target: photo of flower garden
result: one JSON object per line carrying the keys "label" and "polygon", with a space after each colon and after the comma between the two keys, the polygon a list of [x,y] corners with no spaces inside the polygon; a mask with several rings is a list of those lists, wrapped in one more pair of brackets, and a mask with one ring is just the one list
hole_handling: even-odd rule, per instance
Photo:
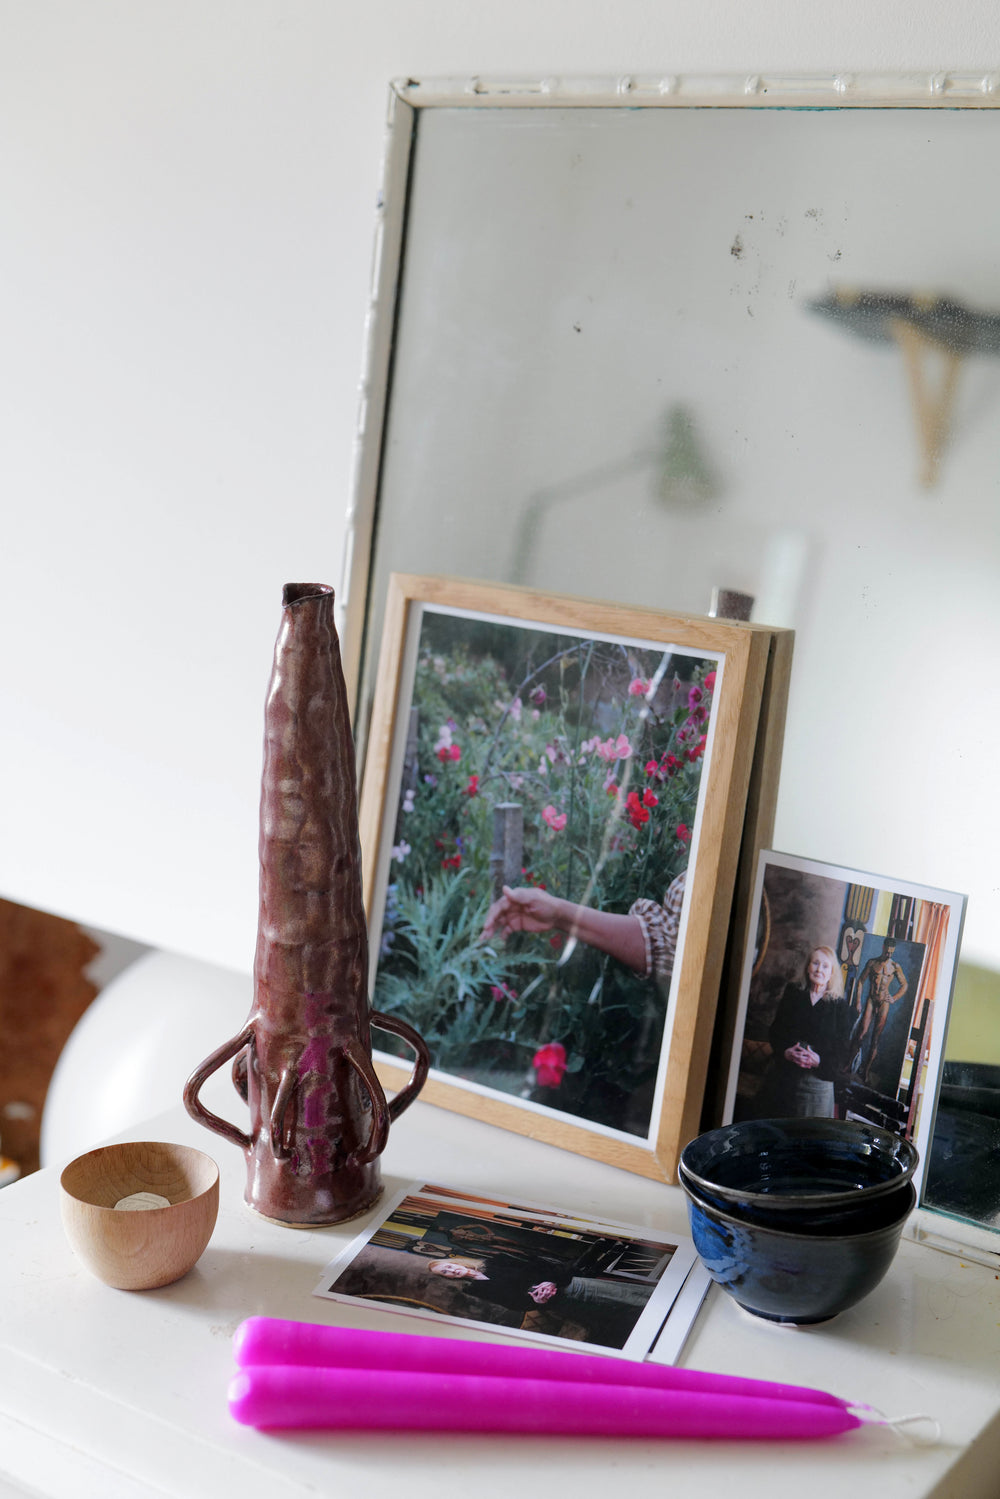
{"label": "photo of flower garden", "polygon": [[[556,1110],[608,1130],[646,1138],[655,1121],[656,1085],[670,991],[670,966],[657,935],[668,890],[681,902],[710,730],[716,661],[678,648],[602,639],[425,606],[422,612],[412,695],[400,707],[408,733],[392,833],[386,894],[371,935],[379,947],[373,1007],[414,1025],[428,1043],[434,1068],[455,1078]],[[652,911],[653,938],[643,937],[648,923],[628,919],[636,901]],[[392,1039],[376,1031],[375,1047],[392,1052]]]}

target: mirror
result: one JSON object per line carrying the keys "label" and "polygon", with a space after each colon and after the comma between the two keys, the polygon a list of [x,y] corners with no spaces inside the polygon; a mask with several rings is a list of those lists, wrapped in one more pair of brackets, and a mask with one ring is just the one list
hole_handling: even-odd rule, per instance
{"label": "mirror", "polygon": [[753,597],[753,620],[795,628],[796,642],[774,848],[969,894],[963,956],[993,974],[1000,968],[1000,889],[992,865],[1000,839],[992,774],[1000,651],[997,429],[1000,407],[1000,200],[990,191],[998,123],[990,79],[663,82],[626,88],[394,88],[347,584],[348,667],[357,687],[357,730],[363,742],[388,573],[445,573],[704,614],[720,587]]}

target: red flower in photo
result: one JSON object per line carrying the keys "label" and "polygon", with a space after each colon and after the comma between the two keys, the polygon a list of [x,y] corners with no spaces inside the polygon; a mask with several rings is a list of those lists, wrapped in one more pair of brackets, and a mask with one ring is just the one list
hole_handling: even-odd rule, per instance
{"label": "red flower in photo", "polygon": [[638,829],[645,825],[649,820],[650,814],[647,807],[643,805],[637,793],[633,791],[626,798],[626,814],[634,827]]}
{"label": "red flower in photo", "polygon": [[543,1046],[535,1053],[532,1063],[536,1073],[536,1081],[540,1087],[555,1088],[560,1086],[567,1067],[567,1054],[561,1043],[551,1042]]}
{"label": "red flower in photo", "polygon": [[651,808],[657,806],[659,802],[659,798],[651,789],[647,788],[644,792],[642,798],[642,805],[647,808]]}
{"label": "red flower in photo", "polygon": [[463,794],[471,798],[477,795],[479,790],[479,776],[476,774],[471,774]]}
{"label": "red flower in photo", "polygon": [[704,688],[710,692],[714,690],[716,679],[716,671],[712,670],[704,677]]}
{"label": "red flower in photo", "polygon": [[676,835],[679,841],[686,843],[690,841],[691,836],[691,832],[685,823],[680,823],[676,829]]}

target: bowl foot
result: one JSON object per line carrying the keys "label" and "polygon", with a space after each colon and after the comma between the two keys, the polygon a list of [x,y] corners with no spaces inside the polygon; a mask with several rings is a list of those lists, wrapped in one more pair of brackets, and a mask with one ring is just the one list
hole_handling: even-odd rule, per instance
{"label": "bowl foot", "polygon": [[781,1315],[760,1311],[741,1305],[740,1309],[747,1315],[758,1320],[764,1320],[776,1325],[794,1327],[819,1325],[835,1319],[837,1313],[814,1317],[800,1317]]}

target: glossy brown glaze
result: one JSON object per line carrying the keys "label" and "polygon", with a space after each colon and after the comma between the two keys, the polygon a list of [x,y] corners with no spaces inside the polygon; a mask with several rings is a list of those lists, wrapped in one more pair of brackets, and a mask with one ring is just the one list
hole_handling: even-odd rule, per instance
{"label": "glossy brown glaze", "polygon": [[[371,1062],[367,927],[363,908],[354,747],[334,616],[334,594],[326,585],[287,584],[267,699],[260,821],[260,900],[252,1012],[244,1029],[205,1060],[188,1081],[184,1100],[192,1116],[244,1148],[248,1169],[246,1201],[268,1219],[304,1226],[338,1222],[364,1211],[381,1192],[378,1158],[385,1146],[389,1124],[413,1098],[426,1077],[428,1051],[416,1033],[394,1020],[386,1023],[414,1048],[418,1059],[411,1082],[388,1104]],[[206,1076],[235,1056],[237,1079],[251,1109],[248,1135],[206,1110],[197,1096]]]}

